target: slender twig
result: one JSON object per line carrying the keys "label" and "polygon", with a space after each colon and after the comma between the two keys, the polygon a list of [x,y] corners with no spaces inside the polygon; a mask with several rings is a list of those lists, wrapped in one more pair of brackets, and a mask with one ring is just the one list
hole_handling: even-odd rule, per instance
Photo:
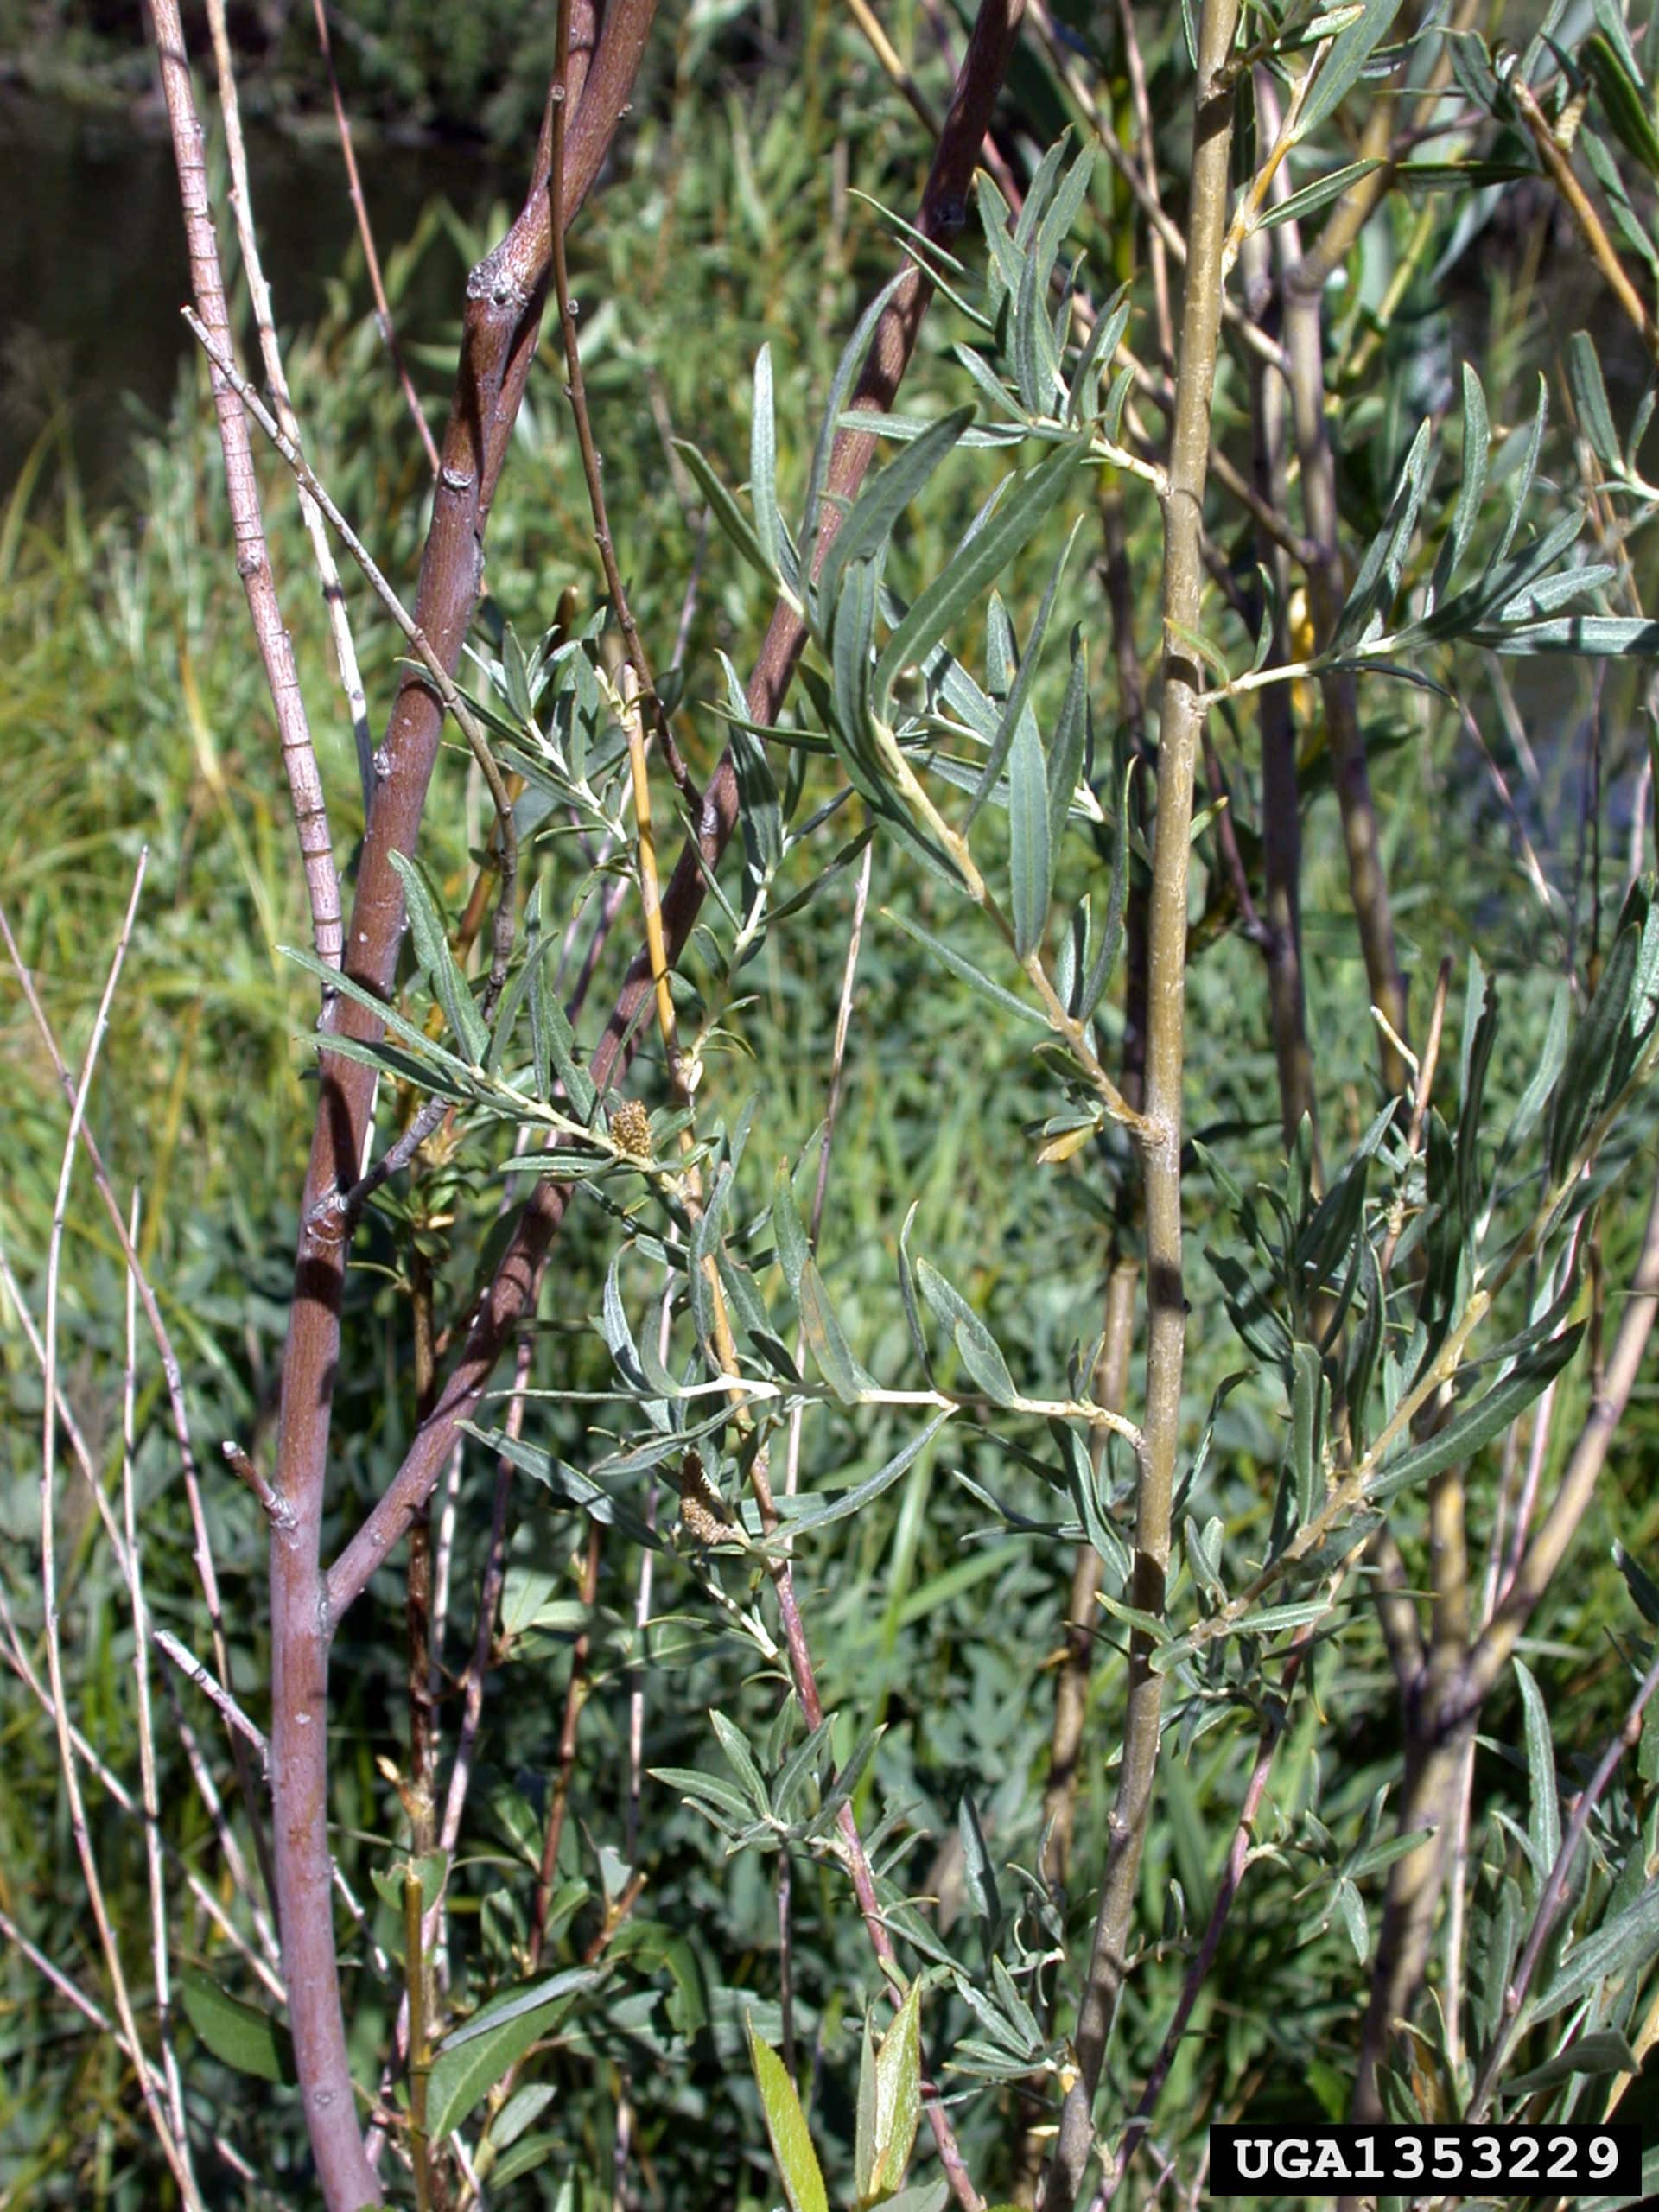
{"label": "slender twig", "polygon": [[[75,1464],[104,1527],[124,1580],[131,1584],[130,1561],[126,1541],[92,1459],[89,1448],[61,1386],[57,1393],[57,1416],[74,1458]],[[0,1283],[9,1294],[25,1338],[37,1365],[43,1366],[43,1345],[3,1247],[0,1247]]]}
{"label": "slender twig", "polygon": [[188,2145],[178,2136],[143,2054],[130,1996],[92,1841],[69,1726],[59,1615],[56,1548],[56,1483],[58,1332],[61,1256],[79,1126],[130,937],[148,863],[148,849],[142,853],[79,1077],[62,1154],[47,1256],[43,1345],[44,1402],[40,1489],[41,1593],[48,1676],[58,1741],[60,1770],[73,1840],[124,2039],[137,2064],[144,2106],[165,2161],[187,2205],[200,2208],[201,2202],[189,2160]]}
{"label": "slender twig", "polygon": [[1640,296],[1618,257],[1599,213],[1573,168],[1569,155],[1559,142],[1529,86],[1517,80],[1512,88],[1516,108],[1531,135],[1543,168],[1566,205],[1594,264],[1625,316],[1632,322],[1649,355],[1659,361],[1659,323]]}
{"label": "slender twig", "polygon": [[429,1968],[423,1944],[422,1879],[412,1863],[404,1871],[403,1890],[406,1998],[409,2009],[409,2138],[417,2212],[432,2212],[434,2177],[431,2148],[427,2132],[427,2097],[429,2062],[426,1999]]}
{"label": "slender twig", "polygon": [[324,0],[314,0],[314,12],[321,52],[326,67],[348,188],[375,305],[377,327],[391,358],[406,404],[434,476],[439,473],[441,454],[404,362],[386,292],[357,163],[351,126],[338,80]]}
{"label": "slender twig", "polygon": [[302,859],[318,958],[331,968],[340,966],[343,942],[340,895],[323,791],[292,649],[272,576],[251,444],[241,408],[217,365],[232,355],[231,333],[223,276],[207,190],[202,128],[197,113],[177,0],[149,0],[149,10],[178,175],[194,300],[216,362],[213,381],[236,554],[275,715]]}
{"label": "slender twig", "polygon": [[[296,449],[302,443],[283,364],[270,292],[258,246],[225,0],[208,0],[207,10],[231,175],[231,201],[268,386],[283,429]],[[372,789],[372,743],[367,704],[343,590],[318,507],[309,493],[301,487],[299,503],[330,626],[338,672],[353,729],[365,816]]]}
{"label": "slender twig", "polygon": [[213,1703],[233,1728],[266,1760],[269,1748],[265,1736],[214,1676],[171,1631],[157,1628],[151,1632],[156,1647]]}
{"label": "slender twig", "polygon": [[[170,1972],[164,1870],[150,1688],[148,1611],[143,1593],[137,1527],[136,1459],[137,1294],[130,1269],[124,1282],[124,1357],[122,1403],[122,1486],[127,1581],[133,1626],[132,1662],[151,1928],[151,1958],[158,2039],[175,2134],[181,2146],[188,2142],[181,2082],[172,2037]],[[137,1242],[140,1200],[135,1191],[129,1223],[129,1237]]]}
{"label": "slender twig", "polygon": [[501,880],[490,976],[482,1011],[486,1020],[505,983],[512,941],[512,917],[518,851],[511,794],[482,726],[459,690],[442,658],[294,442],[200,319],[187,308],[183,316],[226,385],[251,415],[294,474],[300,486],[340,537],[382,603],[412,647],[427,676],[466,739],[486,784],[496,810]]}
{"label": "slender twig", "polygon": [[[1144,64],[1135,16],[1133,0],[1118,0],[1117,16],[1125,66],[1135,115],[1148,204],[1161,212],[1155,132]],[[1168,273],[1169,253],[1163,226],[1154,221],[1149,227],[1148,256],[1153,287],[1154,318],[1160,356],[1167,368],[1173,369],[1175,357],[1175,342]]]}
{"label": "slender twig", "polygon": [[226,1463],[251,1490],[271,1523],[276,1526],[284,1526],[291,1517],[291,1512],[240,1446],[228,1440],[222,1446]]}
{"label": "slender twig", "polygon": [[1656,1186],[1618,1328],[1597,1396],[1584,1423],[1549,1509],[1485,1630],[1472,1649],[1458,1694],[1460,1709],[1477,1711],[1512,1653],[1529,1617],[1559,1568],[1588,1504],[1637,1380],[1659,1311],[1659,1186]]}
{"label": "slender twig", "polygon": [[900,55],[897,52],[868,0],[845,0],[849,10],[870,46],[885,73],[898,89],[930,136],[937,138],[940,126],[937,113]]}
{"label": "slender twig", "polygon": [[[1236,0],[1205,0],[1198,35],[1187,258],[1165,524],[1163,610],[1166,625],[1160,728],[1157,828],[1148,912],[1148,1027],[1145,1111],[1138,1131],[1143,1166],[1149,1305],[1143,1455],[1138,1484],[1130,1603],[1156,1618],[1164,1610],[1184,1366],[1185,1302],[1182,1291],[1181,1143],[1190,834],[1196,763],[1204,721],[1202,671],[1177,639],[1198,631],[1202,584],[1201,530],[1222,300],[1221,254],[1226,224],[1234,96],[1224,77],[1237,19]],[[1075,2037],[1078,2076],[1066,2095],[1043,2196],[1046,2212],[1071,2212],[1094,2143],[1092,2106],[1125,1967],[1141,1855],[1152,1809],[1165,1678],[1152,1667],[1153,1640],[1139,1628],[1132,1633],[1122,1751],[1096,1925]]]}
{"label": "slender twig", "polygon": [[548,183],[553,276],[569,401],[606,585],[644,704],[678,782],[684,783],[685,778],[620,569],[601,478],[601,461],[594,439],[582,369],[566,253],[563,157],[569,106],[568,81],[572,0],[558,0],[555,75],[550,90],[552,156]]}

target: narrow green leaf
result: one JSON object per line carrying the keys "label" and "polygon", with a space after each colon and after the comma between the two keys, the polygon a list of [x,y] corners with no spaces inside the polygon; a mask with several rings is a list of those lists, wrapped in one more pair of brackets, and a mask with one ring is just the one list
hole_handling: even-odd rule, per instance
{"label": "narrow green leaf", "polygon": [[1592,79],[1611,130],[1627,150],[1648,170],[1650,178],[1659,179],[1659,130],[1641,83],[1610,38],[1599,31],[1586,41],[1580,51],[1580,61]]}
{"label": "narrow green leaf", "polygon": [[1340,167],[1297,190],[1282,200],[1273,203],[1256,226],[1264,231],[1315,213],[1382,165],[1378,160],[1367,158]]}
{"label": "narrow green leaf", "polygon": [[1625,1581],[1632,1599],[1645,1619],[1659,1627],[1659,1587],[1622,1544],[1614,1543],[1612,1556]]}
{"label": "narrow green leaf", "polygon": [[1294,1378],[1292,1395],[1291,1458],[1300,1523],[1305,1526],[1324,1503],[1325,1485],[1322,1457],[1324,1375],[1319,1354],[1313,1345],[1299,1341],[1293,1351]]}
{"label": "narrow green leaf", "polygon": [[1009,789],[1011,908],[1016,957],[1023,960],[1040,946],[1045,931],[1053,872],[1053,854],[1050,835],[1048,766],[1033,717],[1021,715],[1009,756]]}
{"label": "narrow green leaf", "polygon": [[972,1792],[964,1789],[958,1801],[957,1831],[963,1854],[964,1884],[981,1929],[988,1955],[994,1951],[1002,1921],[1002,1910],[992,1863]]}
{"label": "narrow green leaf", "polygon": [[791,1173],[787,1160],[780,1159],[775,1176],[772,1222],[778,1257],[792,1295],[798,1299],[803,1273],[810,1258],[810,1250],[795,1201]]}
{"label": "narrow green leaf", "polygon": [[1616,1972],[1629,1982],[1640,1976],[1659,1948],[1659,1882],[1651,1882],[1635,1903],[1604,1923],[1599,1929],[1577,1943],[1530,2010],[1529,2018],[1535,2022],[1553,2017],[1592,1985]]}
{"label": "narrow green leaf", "polygon": [[1518,1360],[1510,1372],[1475,1402],[1459,1408],[1439,1432],[1388,1463],[1367,1486],[1367,1502],[1378,1503],[1471,1455],[1497,1435],[1535,1400],[1575,1351],[1584,1327],[1580,1323],[1548,1344]]}
{"label": "narrow green leaf", "polygon": [[918,1303],[914,1273],[908,1249],[908,1242],[920,1203],[913,1200],[907,1211],[899,1236],[897,1257],[901,1295],[908,1331],[920,1368],[931,1388],[933,1381],[930,1351]]}
{"label": "narrow green leaf", "polygon": [[782,540],[776,489],[776,437],[772,361],[769,344],[763,344],[756,357],[753,381],[750,463],[750,494],[754,517],[754,534],[762,560],[773,574],[782,574],[780,550]]}
{"label": "narrow green leaf", "polygon": [[950,1330],[966,1371],[995,1402],[1007,1406],[1019,1395],[1002,1353],[987,1325],[948,1281],[924,1257],[916,1262],[917,1278],[925,1298],[939,1321]]}
{"label": "narrow green leaf", "polygon": [[830,1494],[780,1497],[777,1500],[780,1519],[792,1533],[815,1530],[854,1516],[900,1478],[954,1414],[954,1408],[947,1408],[937,1414],[923,1430],[871,1477],[847,1489]]}
{"label": "narrow green leaf", "polygon": [[428,2076],[428,2133],[435,2141],[451,2133],[518,2059],[564,2017],[577,1996],[600,1978],[594,1970],[573,1967],[496,1998],[448,2037],[440,2049]]}
{"label": "narrow green leaf", "polygon": [[1530,1800],[1529,1827],[1538,1882],[1541,1885],[1554,1865],[1560,1848],[1561,1833],[1554,1747],[1548,1713],[1536,1680],[1518,1657],[1513,1663],[1522,1701]]}
{"label": "narrow green leaf", "polygon": [[1489,632],[1471,632],[1471,642],[1505,655],[1567,653],[1594,658],[1649,658],[1659,657],[1659,621],[1644,618],[1588,615],[1568,615]]}
{"label": "narrow green leaf", "polygon": [[1481,381],[1466,360],[1462,365],[1463,430],[1462,480],[1453,510],[1451,526],[1437,559],[1426,607],[1432,613],[1450,587],[1478,519],[1486,482],[1490,449],[1490,423]]}
{"label": "narrow green leaf", "polygon": [[880,2044],[876,2061],[877,2110],[875,2132],[876,2151],[874,2179],[876,2189],[883,2194],[896,2190],[901,2183],[914,2143],[920,2115],[920,1981],[913,1981]]}
{"label": "narrow green leaf", "polygon": [[732,1768],[756,1815],[766,1818],[770,1811],[770,1797],[765,1781],[744,1738],[730,1721],[717,1710],[710,1708],[709,1718],[725,1758]]}
{"label": "narrow green leaf", "polygon": [[1084,453],[1081,443],[1061,444],[1017,482],[992,519],[947,563],[942,572],[921,593],[888,641],[875,671],[874,697],[875,712],[886,718],[893,683],[902,670],[925,657],[1020,550],[1063,493]]}
{"label": "narrow green leaf", "polygon": [[390,859],[402,883],[416,956],[425,970],[467,1062],[473,1067],[482,1066],[489,1048],[489,1033],[451,950],[444,923],[418,865],[406,855],[394,851]]}
{"label": "narrow green leaf", "polygon": [[1090,1020],[1110,979],[1122,939],[1132,858],[1132,796],[1137,761],[1132,752],[1125,764],[1114,832],[1108,911],[1100,946],[1084,988],[1077,1011],[1082,1020]]}
{"label": "narrow green leaf", "polygon": [[1071,670],[1049,752],[1049,838],[1052,853],[1058,857],[1084,761],[1088,734],[1087,698],[1087,651],[1079,626],[1074,628],[1071,643]]}
{"label": "narrow green leaf", "polygon": [[1597,458],[1610,473],[1618,475],[1623,470],[1623,457],[1595,343],[1586,330],[1573,333],[1567,343],[1567,365],[1569,381],[1582,429]]}
{"label": "narrow green leaf", "polygon": [[719,525],[741,556],[764,578],[775,586],[781,582],[779,571],[771,562],[755,527],[698,448],[690,440],[676,438],[671,442],[690,471]]}
{"label": "narrow green leaf", "polygon": [[1634,2076],[1641,2072],[1642,2063],[1624,2035],[1616,2030],[1605,2030],[1578,2036],[1551,2059],[1518,2076],[1506,2076],[1503,2084],[1505,2099],[1529,2094],[1577,2075],[1599,2076],[1623,2073]]}
{"label": "narrow green leaf", "polygon": [[803,1332],[808,1346],[830,1389],[843,1403],[855,1403],[862,1392],[874,1384],[852,1354],[815,1262],[809,1258],[802,1269],[797,1294]]}
{"label": "narrow green leaf", "polygon": [[855,2212],[863,2212],[874,2201],[876,2188],[877,2143],[877,2092],[875,2053],[868,2007],[862,2020],[861,2046],[855,2123]]}
{"label": "narrow green leaf", "polygon": [[[1006,699],[999,725],[967,816],[969,827],[988,794],[1019,733],[1025,725],[1035,734],[1035,724],[1027,704],[1058,588],[1080,524],[1069,533],[1052,569],[1023,656],[1010,687],[1001,682],[998,670],[988,671],[994,690],[1006,690]],[[1012,631],[1000,601],[993,596],[992,617],[1001,614],[1002,620],[988,625],[988,639],[1011,654]]]}
{"label": "narrow green leaf", "polygon": [[1301,110],[1295,135],[1298,143],[1303,143],[1341,103],[1359,78],[1373,52],[1385,36],[1400,9],[1401,0],[1366,0],[1357,17],[1339,34],[1325,55],[1311,92]]}
{"label": "narrow green leaf", "polygon": [[1003,988],[950,944],[892,909],[882,908],[883,917],[934,955],[949,969],[1006,1013],[1045,1027],[1047,1020],[1039,1009]]}
{"label": "narrow green leaf", "polygon": [[746,2029],[752,2066],[760,2094],[766,2127],[791,2212],[829,2212],[825,2185],[795,2088],[780,2058],[757,2036],[752,2016],[746,2016]]}

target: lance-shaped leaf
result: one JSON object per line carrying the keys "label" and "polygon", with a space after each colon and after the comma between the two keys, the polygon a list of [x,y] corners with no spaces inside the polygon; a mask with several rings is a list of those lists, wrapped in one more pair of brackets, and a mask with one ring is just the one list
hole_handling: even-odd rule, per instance
{"label": "lance-shaped leaf", "polygon": [[1548,1344],[1519,1359],[1502,1379],[1474,1402],[1459,1408],[1438,1432],[1389,1462],[1367,1487],[1367,1502],[1378,1503],[1470,1456],[1499,1434],[1538,1397],[1575,1351],[1585,1325],[1580,1323]]}
{"label": "lance-shaped leaf", "polygon": [[1015,954],[1023,961],[1042,944],[1053,873],[1053,849],[1051,842],[1047,763],[1033,716],[1021,716],[1009,757],[1010,899]]}
{"label": "lance-shaped leaf", "polygon": [[794,2085],[780,2058],[757,2035],[752,2017],[746,2016],[746,2028],[752,2067],[760,2094],[766,2125],[791,2212],[828,2212],[828,2201],[822,2173]]}
{"label": "lance-shaped leaf", "polygon": [[492,2000],[444,2040],[428,2075],[428,2134],[435,2141],[451,2132],[529,2048],[559,2023],[579,1995],[600,1978],[592,1969],[575,1968],[540,1980]]}
{"label": "lance-shaped leaf", "polygon": [[828,611],[835,607],[842,579],[850,563],[882,555],[899,520],[973,421],[974,409],[970,404],[956,410],[934,423],[871,479],[841,524],[824,556],[814,593],[818,621],[822,624]]}
{"label": "lance-shaped leaf", "polygon": [[1298,143],[1306,140],[1338,105],[1357,81],[1371,55],[1387,33],[1399,11],[1402,0],[1366,0],[1357,16],[1339,34],[1324,56],[1310,92],[1301,109],[1294,135]]}
{"label": "lance-shaped leaf", "polygon": [[925,658],[1023,547],[1060,496],[1086,450],[1081,443],[1064,442],[1018,481],[989,521],[962,546],[937,578],[918,596],[889,639],[876,668],[873,696],[875,713],[886,717],[894,682],[903,669]]}
{"label": "lance-shaped leaf", "polygon": [[1006,1360],[988,1327],[956,1289],[927,1260],[919,1257],[915,1263],[917,1278],[924,1296],[938,1319],[950,1331],[967,1373],[995,1403],[1011,1404],[1018,1395]]}
{"label": "lance-shaped leaf", "polygon": [[769,345],[763,344],[756,356],[753,380],[750,461],[750,495],[753,511],[755,536],[762,556],[774,573],[781,574],[782,535],[776,492],[776,436],[771,353]]}
{"label": "lance-shaped leaf", "polygon": [[489,1048],[489,1033],[451,950],[442,918],[417,864],[405,855],[393,851],[390,858],[402,882],[415,949],[465,1058],[473,1067],[483,1065]]}
{"label": "lance-shaped leaf", "polygon": [[777,1502],[780,1519],[792,1532],[817,1529],[855,1515],[899,1480],[954,1415],[954,1408],[947,1408],[935,1415],[925,1429],[869,1478],[847,1489],[830,1495],[779,1497]]}
{"label": "lance-shaped leaf", "polygon": [[1482,384],[1467,361],[1462,366],[1463,429],[1462,480],[1453,509],[1451,526],[1440,550],[1425,604],[1425,613],[1432,613],[1450,586],[1478,519],[1486,482],[1490,449],[1490,423]]}

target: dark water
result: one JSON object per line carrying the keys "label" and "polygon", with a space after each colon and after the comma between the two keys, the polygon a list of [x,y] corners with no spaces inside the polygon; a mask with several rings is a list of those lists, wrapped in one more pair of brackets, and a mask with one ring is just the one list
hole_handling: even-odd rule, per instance
{"label": "dark water", "polygon": [[[159,116],[82,111],[3,92],[0,99],[0,501],[55,403],[67,404],[77,467],[92,497],[113,492],[141,410],[165,413],[192,343],[178,313],[188,295],[188,273],[172,151]],[[339,274],[355,238],[339,148],[331,133],[303,140],[250,123],[247,136],[251,189],[279,330],[315,320],[323,307],[327,280]],[[496,200],[515,200],[523,183],[482,149],[458,147],[359,147],[366,198],[383,264],[433,197],[444,195],[465,219],[481,220]],[[446,244],[425,256],[397,317],[405,344],[453,321],[461,307],[462,262]]]}

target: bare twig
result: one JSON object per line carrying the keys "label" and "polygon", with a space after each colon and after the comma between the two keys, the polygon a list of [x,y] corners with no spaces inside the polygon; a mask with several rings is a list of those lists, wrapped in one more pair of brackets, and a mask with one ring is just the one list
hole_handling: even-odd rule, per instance
{"label": "bare twig", "polygon": [[[167,1862],[175,1866],[197,1906],[259,1979],[279,2004],[286,2002],[283,1986],[270,1961],[277,1955],[274,1935],[264,1916],[254,1913],[256,1932],[266,1948],[263,1952],[237,1927],[221,1903],[192,1865],[181,1858],[162,1835],[158,1838]],[[71,1719],[68,1733],[77,1758],[115,1804],[127,1815],[151,1826],[148,1815],[119,1776],[105,1764]],[[3,1637],[3,1657],[48,1719],[55,1721],[56,1709],[49,1691],[29,1662],[3,1592],[0,1589],[0,1637]]]}
{"label": "bare twig", "polygon": [[438,474],[441,455],[404,359],[385,286],[372,226],[358,169],[350,122],[344,104],[335,69],[324,0],[313,0],[320,48],[327,70],[348,188],[375,304],[377,327],[391,357],[404,397],[433,474]]}
{"label": "bare twig", "polygon": [[[270,298],[257,242],[225,0],[208,0],[207,10],[231,175],[231,200],[267,381],[283,430],[297,449],[302,442],[283,364]],[[320,512],[308,493],[301,488],[299,502],[330,625],[338,671],[353,729],[365,815],[372,788],[372,746],[367,705],[344,595]]]}
{"label": "bare twig", "polygon": [[152,1638],[159,1649],[217,1707],[228,1722],[258,1751],[263,1762],[268,1756],[268,1744],[264,1733],[239,1707],[235,1700],[181,1641],[165,1629],[155,1629]]}
{"label": "bare twig", "polygon": [[[130,1269],[125,1276],[122,1478],[127,1581],[133,1624],[132,1662],[151,1927],[151,1962],[162,2066],[175,2137],[181,2145],[188,2141],[182,2086],[172,2037],[170,1974],[164,1872],[150,1690],[148,1610],[143,1594],[137,1510],[135,1388],[137,1359],[136,1285]],[[139,1199],[134,1192],[128,1233],[136,1243],[138,1236]]]}
{"label": "bare twig", "polygon": [[[322,788],[289,639],[272,577],[251,445],[241,409],[221,373],[213,378],[236,553],[275,714],[302,858],[318,958],[332,969],[340,966],[343,940],[340,895]],[[231,356],[232,344],[224,282],[207,186],[202,127],[197,114],[177,0],[149,0],[149,10],[175,159],[196,308],[220,358]]]}

